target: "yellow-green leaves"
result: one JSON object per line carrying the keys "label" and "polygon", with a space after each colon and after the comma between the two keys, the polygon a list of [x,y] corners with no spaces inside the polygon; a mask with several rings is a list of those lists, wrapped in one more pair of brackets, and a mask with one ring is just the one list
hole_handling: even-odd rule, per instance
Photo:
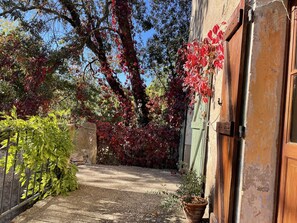
{"label": "yellow-green leaves", "polygon": [[45,117],[36,116],[28,117],[28,120],[19,119],[14,108],[9,116],[2,113],[2,120],[0,122],[0,142],[1,148],[8,149],[8,155],[0,158],[0,168],[6,164],[7,173],[14,168],[18,175],[21,185],[26,187],[23,196],[31,196],[39,190],[44,191],[45,188],[50,188],[44,196],[51,195],[64,194],[77,188],[77,180],[75,175],[77,170],[75,166],[69,162],[70,154],[73,149],[73,145],[70,136],[69,130],[67,126],[67,113],[61,112],[51,113]]}

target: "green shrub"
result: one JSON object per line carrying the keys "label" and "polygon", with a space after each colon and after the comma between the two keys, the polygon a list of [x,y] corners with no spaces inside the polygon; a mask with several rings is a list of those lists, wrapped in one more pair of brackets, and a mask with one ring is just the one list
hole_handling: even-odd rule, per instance
{"label": "green shrub", "polygon": [[[201,196],[203,192],[203,184],[206,178],[202,175],[198,175],[196,171],[195,170],[191,170],[182,175],[181,183],[179,185],[178,189],[173,193],[166,190],[164,190],[158,193],[159,194],[163,195],[163,200],[162,198],[161,206],[166,209],[170,210],[176,207],[177,205],[182,206],[182,201],[186,202],[187,203],[193,203],[201,200],[199,199],[193,199],[194,196]],[[201,202],[205,202],[204,198]]]}
{"label": "green shrub", "polygon": [[[15,165],[15,170],[19,177],[20,182],[22,186],[26,186],[29,175],[29,183],[28,190],[24,192],[23,197],[32,195],[36,191],[40,190],[45,192],[43,196],[63,194],[75,190],[78,186],[76,176],[77,168],[70,161],[69,157],[73,149],[73,145],[71,139],[65,116],[68,115],[64,112],[49,113],[46,117],[33,116],[28,118],[27,120],[19,119],[16,114],[16,110],[14,108],[9,116],[2,113],[2,119],[0,122],[0,132],[8,132],[10,139],[7,137],[0,137],[0,148],[4,148],[9,145],[7,164],[7,174]],[[4,167],[5,163],[5,156],[0,161],[0,166]]]}

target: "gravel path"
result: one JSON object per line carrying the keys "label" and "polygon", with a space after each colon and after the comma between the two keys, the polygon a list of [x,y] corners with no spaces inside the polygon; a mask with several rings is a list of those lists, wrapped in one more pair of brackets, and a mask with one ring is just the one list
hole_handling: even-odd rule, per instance
{"label": "gravel path", "polygon": [[165,188],[169,191],[176,190],[179,179],[178,175],[172,174],[167,171],[137,167],[115,166],[101,166],[79,166],[78,178],[80,186],[78,190],[72,192],[67,196],[50,197],[42,201],[37,202],[34,206],[13,220],[12,223],[22,223],[26,222],[35,223],[71,223],[97,222],[108,223],[114,222],[129,223],[149,223],[153,222],[168,223],[166,222],[184,223],[185,220],[182,212],[178,210],[174,212],[169,213],[160,208],[160,196],[153,193],[164,189]]}

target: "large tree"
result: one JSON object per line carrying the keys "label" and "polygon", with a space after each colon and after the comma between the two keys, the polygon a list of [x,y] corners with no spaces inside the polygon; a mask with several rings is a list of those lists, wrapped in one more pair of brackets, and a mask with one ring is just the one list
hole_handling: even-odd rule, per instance
{"label": "large tree", "polygon": [[146,48],[147,55],[144,60],[147,68],[153,76],[154,80],[153,84],[162,88],[163,96],[165,98],[167,105],[166,113],[164,115],[165,120],[173,127],[179,128],[187,107],[187,93],[183,89],[183,82],[185,75],[183,68],[183,64],[185,59],[182,51],[185,43],[188,41],[191,9],[192,0],[165,0],[161,1],[153,0],[150,3],[151,9],[148,17],[150,22],[154,28],[155,32],[153,36],[147,41]]}
{"label": "large tree", "polygon": [[[95,64],[100,65],[95,69],[91,69],[97,76],[100,84],[107,82],[109,86],[122,104],[124,111],[124,117],[128,122],[135,113],[139,125],[146,125],[149,121],[149,112],[147,107],[148,97],[145,92],[145,87],[142,76],[143,68],[148,73],[156,76],[161,80],[160,76],[164,76],[170,81],[176,77],[175,64],[177,50],[182,43],[187,42],[191,0],[170,0],[158,1],[152,0],[148,1],[142,0],[63,0],[28,0],[22,1],[0,0],[0,16],[7,17],[20,22],[32,35],[40,37],[57,50],[61,50],[56,56],[69,58],[87,54],[86,47],[94,54],[88,57],[88,66]],[[147,30],[153,28],[155,35],[148,41],[145,54],[150,56],[140,62],[138,54],[135,35],[143,29]],[[129,82],[128,86],[124,85],[117,77],[125,73]],[[103,82],[99,75],[104,75]],[[150,11],[146,10],[149,4]]]}
{"label": "large tree", "polygon": [[[150,3],[151,9],[148,18],[153,27],[155,31],[154,35],[147,41],[146,49],[148,53],[146,62],[148,70],[150,68],[155,77],[163,76],[172,77],[177,76],[176,67],[176,63],[178,55],[177,53],[178,49],[182,47],[182,45],[188,41],[189,33],[190,17],[192,0],[161,0],[163,1],[152,0]],[[167,81],[171,81],[168,78]]]}
{"label": "large tree", "polygon": [[[148,117],[147,102],[147,97],[145,93],[145,87],[141,77],[141,73],[133,36],[133,26],[134,22],[132,16],[133,7],[137,4],[137,7],[141,6],[142,0],[133,1],[119,0],[91,0],[87,1],[81,0],[58,0],[40,1],[36,0],[18,1],[14,1],[0,0],[1,11],[0,16],[9,17],[15,20],[19,20],[22,26],[27,28],[33,35],[43,36],[44,39],[55,41],[50,44],[58,43],[61,50],[67,55],[71,54],[76,55],[83,52],[86,46],[94,55],[91,62],[99,61],[100,67],[97,71],[104,75],[105,80],[126,109],[126,114],[129,115],[134,107],[139,125],[146,125],[149,121]],[[123,72],[127,73],[130,81],[131,91],[134,103],[131,103],[129,95],[117,77],[116,70],[114,64],[114,55],[118,60]],[[119,54],[115,53],[115,48],[117,48]]]}
{"label": "large tree", "polygon": [[69,87],[65,78],[63,80],[60,74],[65,72],[66,68],[63,61],[55,56],[55,52],[48,49],[39,38],[36,38],[26,33],[19,27],[6,28],[2,26],[0,30],[0,111],[9,111],[14,105],[17,109],[19,116],[35,115],[39,112],[47,112],[55,96],[55,92]]}
{"label": "large tree", "polygon": [[[187,40],[190,15],[190,0],[166,0],[162,1],[150,0],[30,0],[19,1],[7,0],[0,0],[0,16],[15,20],[31,35],[35,38],[40,38],[47,43],[53,54],[52,58],[67,59],[73,59],[75,66],[71,63],[67,62],[73,75],[77,77],[76,91],[78,114],[86,117],[97,124],[98,145],[106,145],[102,151],[111,150],[123,164],[128,164],[155,166],[157,161],[162,166],[168,163],[175,164],[177,155],[179,128],[186,106],[186,96],[183,90],[183,58],[179,58],[178,49]],[[139,44],[141,33],[149,30],[155,34],[143,45]],[[143,79],[144,75],[151,75],[154,80],[150,87],[146,89]],[[118,78],[126,74],[127,84]],[[98,82],[94,83],[95,78]],[[97,92],[100,96],[96,97]]]}

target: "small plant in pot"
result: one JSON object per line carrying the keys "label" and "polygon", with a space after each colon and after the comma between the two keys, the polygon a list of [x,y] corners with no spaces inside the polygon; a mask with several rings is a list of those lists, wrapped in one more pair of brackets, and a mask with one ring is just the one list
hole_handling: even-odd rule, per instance
{"label": "small plant in pot", "polygon": [[203,191],[203,187],[204,177],[202,176],[198,176],[195,171],[190,171],[182,176],[182,180],[179,187],[175,193],[170,193],[163,191],[162,193],[166,195],[162,203],[162,206],[168,209],[172,208],[179,203],[183,209],[187,219],[189,223],[197,223],[201,222],[203,216],[205,211],[205,209],[208,203],[207,199],[201,197]]}

